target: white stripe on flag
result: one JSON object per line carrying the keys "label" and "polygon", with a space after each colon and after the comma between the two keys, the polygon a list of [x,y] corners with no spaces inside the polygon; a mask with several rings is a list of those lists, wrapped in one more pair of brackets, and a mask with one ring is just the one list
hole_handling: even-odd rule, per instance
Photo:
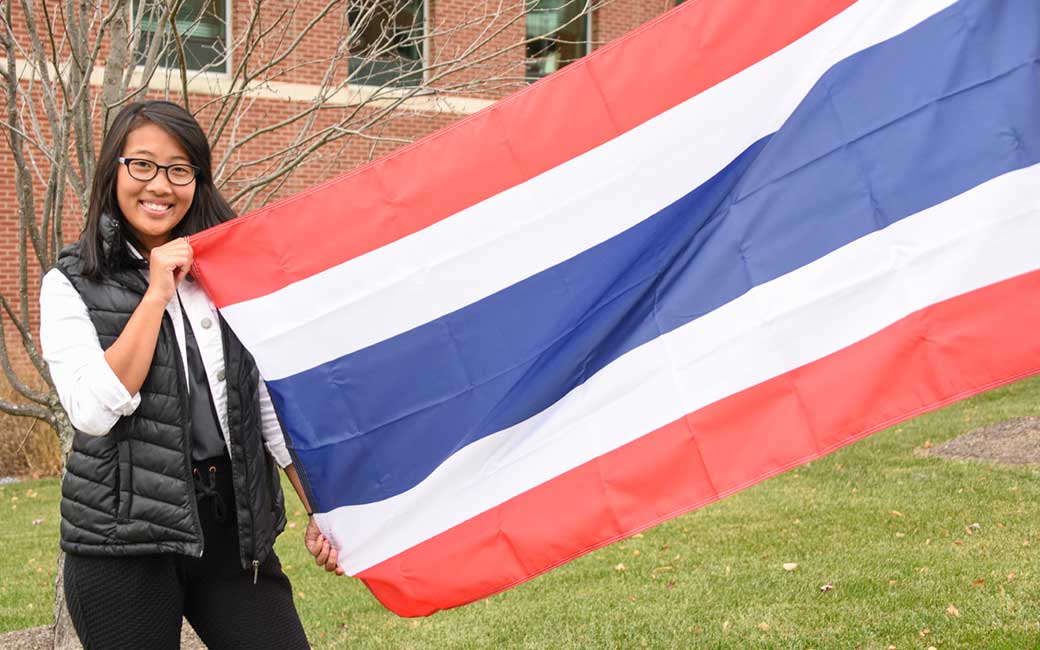
{"label": "white stripe on flag", "polygon": [[756,141],[778,129],[828,68],[854,53],[892,37],[952,4],[952,0],[862,0],[798,41],[731,78],[613,140],[535,178],[458,213],[422,231],[261,298],[226,307],[221,311],[241,340],[252,350],[263,377],[272,380],[296,374],[409,330],[479,300],[572,257],[650,217],[711,178]]}
{"label": "white stripe on flag", "polygon": [[734,301],[619,358],[548,409],[526,421],[470,444],[446,460],[431,476],[407,492],[376,503],[344,507],[316,515],[320,527],[339,549],[341,565],[351,575],[362,571],[542,483],[716,401],[842,349],[929,305],[1040,268],[1036,245],[1040,238],[1040,169],[1039,165],[1000,176],[963,194],[853,242],[801,268],[755,288]]}

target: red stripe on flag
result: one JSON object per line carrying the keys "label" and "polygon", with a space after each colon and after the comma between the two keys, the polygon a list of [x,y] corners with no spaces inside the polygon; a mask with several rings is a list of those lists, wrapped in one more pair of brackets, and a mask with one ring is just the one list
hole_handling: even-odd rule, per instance
{"label": "red stripe on flag", "polygon": [[1040,271],[1036,271],[933,305],[841,351],[719,401],[553,479],[369,569],[358,575],[385,606],[403,616],[420,616],[497,593],[592,550],[709,503],[901,421],[977,393],[1040,371]]}
{"label": "red stripe on flag", "polygon": [[[684,5],[538,83],[386,157],[241,218],[191,237],[195,255],[194,273],[219,308],[267,294],[407,236],[592,149],[713,86],[792,43],[853,4],[853,0],[702,0]],[[632,92],[632,80],[642,80],[642,92]]]}

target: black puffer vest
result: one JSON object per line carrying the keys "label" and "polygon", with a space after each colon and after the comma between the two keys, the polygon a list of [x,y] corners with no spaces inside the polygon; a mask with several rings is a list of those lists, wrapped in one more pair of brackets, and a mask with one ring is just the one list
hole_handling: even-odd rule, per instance
{"label": "black puffer vest", "polygon": [[[68,552],[92,555],[132,555],[158,553],[176,553],[198,557],[202,555],[203,543],[191,471],[190,409],[183,363],[169,315],[165,313],[152,364],[140,392],[142,402],[133,414],[121,418],[106,436],[93,436],[77,431],[62,487],[61,516],[61,547]],[[222,320],[230,449],[242,568],[256,567],[270,555],[276,537],[286,523],[277,467],[263,446],[258,395],[258,372],[252,358]],[[139,269],[119,271],[100,283],[83,278],[79,242],[64,248],[56,266],[68,278],[85,303],[103,349],[110,347],[124,328],[148,287]]]}

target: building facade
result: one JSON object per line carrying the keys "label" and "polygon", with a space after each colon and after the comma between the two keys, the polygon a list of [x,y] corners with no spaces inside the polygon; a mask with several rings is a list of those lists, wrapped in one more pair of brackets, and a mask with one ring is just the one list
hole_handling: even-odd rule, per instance
{"label": "building facade", "polygon": [[[335,0],[259,3],[248,0],[187,0],[172,22],[149,0],[127,1],[122,32],[110,21],[98,39],[100,54],[88,73],[95,98],[109,82],[103,63],[117,54],[124,38],[134,60],[124,82],[141,85],[141,95],[186,103],[210,134],[218,167],[214,174],[237,210],[243,213],[320,183],[455,122],[557,70],[674,7],[677,0],[516,0],[512,3],[481,0],[357,0],[349,5]],[[21,291],[28,295],[31,327],[35,332],[36,301],[43,264],[34,263],[31,246],[27,256],[28,281],[22,280],[20,244],[23,239],[11,146],[0,147],[0,187],[0,292],[17,311]],[[17,16],[11,30],[21,56],[30,57],[33,34],[44,44],[68,28],[55,13]],[[20,60],[16,61],[23,97],[18,113],[33,105],[41,139],[47,140],[45,96],[41,68]],[[3,313],[8,354],[18,375],[31,385],[41,383],[25,356],[15,323]],[[60,239],[66,243],[78,237],[85,208],[74,192],[66,192]],[[37,172],[34,187],[37,207],[46,204],[46,155],[36,155],[31,165]],[[104,111],[93,111],[95,146],[99,146]],[[145,70],[155,70],[147,83],[139,80]],[[0,398],[14,394],[5,387],[0,384]],[[105,19],[98,2],[96,26]]]}

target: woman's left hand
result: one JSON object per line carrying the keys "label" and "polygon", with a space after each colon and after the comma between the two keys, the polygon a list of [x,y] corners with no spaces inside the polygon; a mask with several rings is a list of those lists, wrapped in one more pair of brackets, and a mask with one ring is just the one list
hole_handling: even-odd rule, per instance
{"label": "woman's left hand", "polygon": [[330,542],[323,536],[314,521],[313,517],[309,517],[308,524],[305,533],[305,544],[309,552],[314,556],[316,564],[325,568],[326,571],[333,572],[337,575],[344,575],[344,570],[336,565],[338,557],[337,552],[332,546]]}

